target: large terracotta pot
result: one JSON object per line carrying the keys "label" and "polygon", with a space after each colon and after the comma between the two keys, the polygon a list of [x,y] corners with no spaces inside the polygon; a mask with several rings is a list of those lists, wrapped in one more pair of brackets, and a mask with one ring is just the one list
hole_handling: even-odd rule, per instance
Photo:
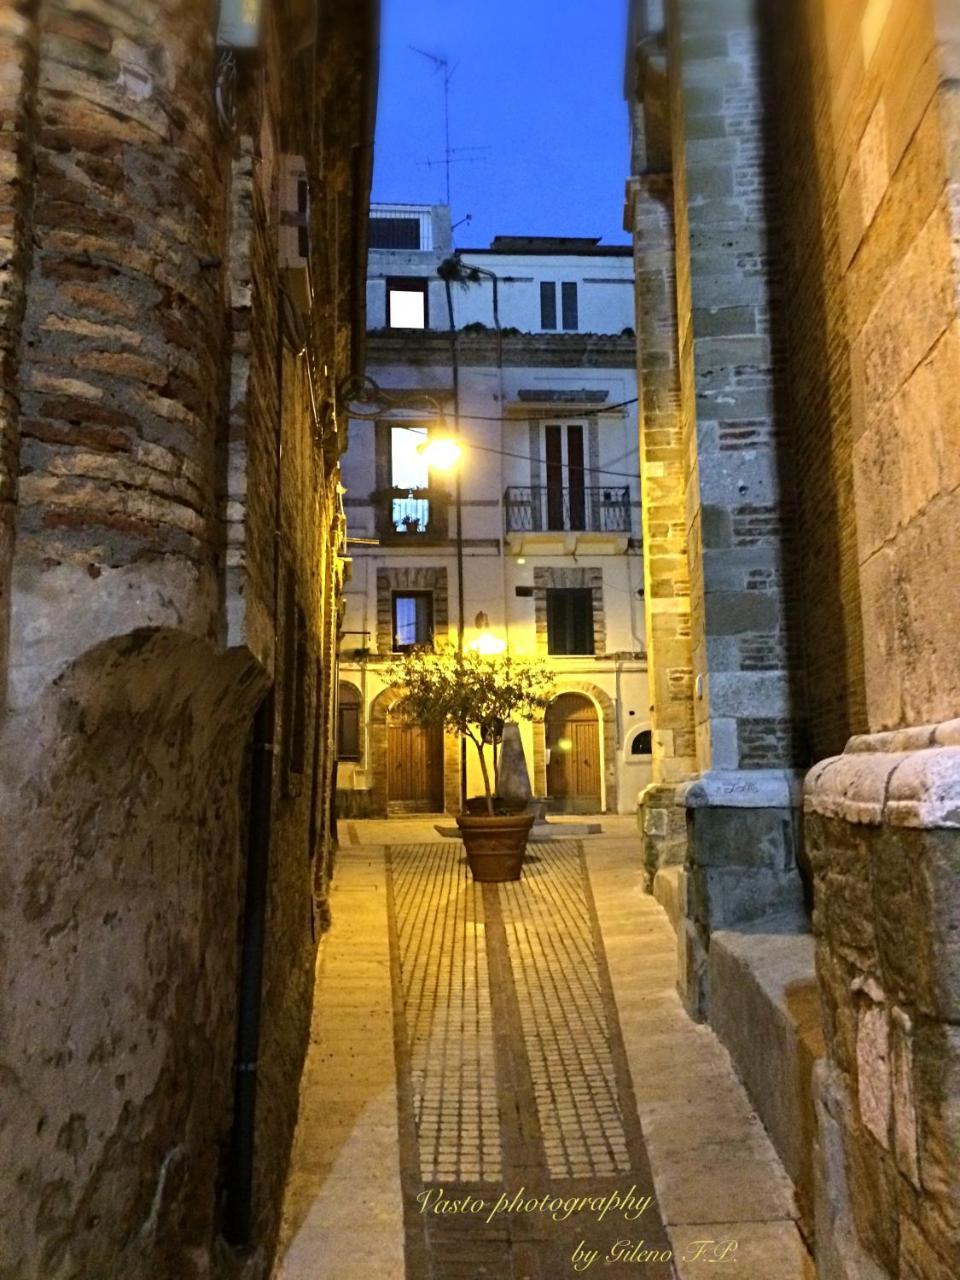
{"label": "large terracotta pot", "polygon": [[534,820],[534,814],[498,816],[461,814],[457,819],[472,876],[476,882],[491,883],[520,880],[527,842]]}

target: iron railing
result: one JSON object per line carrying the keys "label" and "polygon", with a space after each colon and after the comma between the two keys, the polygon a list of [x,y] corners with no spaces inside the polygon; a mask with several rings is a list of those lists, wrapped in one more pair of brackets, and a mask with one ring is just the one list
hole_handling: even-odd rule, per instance
{"label": "iron railing", "polygon": [[448,535],[448,517],[449,497],[447,493],[433,489],[412,489],[406,490],[395,488],[372,495],[377,511],[377,530],[380,537],[391,541],[408,538],[429,540],[446,539]]}
{"label": "iron railing", "polygon": [[564,531],[581,532],[629,533],[631,529],[630,493],[628,487],[572,487],[535,486],[531,487],[509,487],[505,494],[506,532]]}

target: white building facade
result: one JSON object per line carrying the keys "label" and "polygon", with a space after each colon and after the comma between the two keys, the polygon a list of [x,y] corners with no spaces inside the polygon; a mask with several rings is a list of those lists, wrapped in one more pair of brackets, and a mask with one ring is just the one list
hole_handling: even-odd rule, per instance
{"label": "white building facade", "polygon": [[[387,667],[411,644],[456,643],[459,626],[468,647],[486,630],[506,642],[511,655],[543,658],[553,676],[553,699],[542,720],[520,726],[534,793],[549,798],[549,810],[571,812],[633,812],[638,792],[650,781],[650,723],[643,619],[632,258],[629,246],[604,247],[589,239],[497,237],[489,249],[458,251],[460,280],[445,281],[452,253],[449,214],[444,206],[374,206],[367,297],[370,416],[353,419],[342,468],[352,563],[340,644],[339,812],[344,815],[458,811],[461,805],[460,743],[435,727],[392,724],[390,708],[399,691],[388,683]],[[464,451],[457,473],[431,471],[416,447],[432,436],[457,432]],[[472,749],[467,755],[467,794],[483,793]]]}

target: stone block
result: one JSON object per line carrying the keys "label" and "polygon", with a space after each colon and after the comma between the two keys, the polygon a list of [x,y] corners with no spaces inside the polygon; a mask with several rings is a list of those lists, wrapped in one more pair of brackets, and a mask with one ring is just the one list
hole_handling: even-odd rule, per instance
{"label": "stone block", "polygon": [[716,634],[741,634],[747,632],[775,630],[781,624],[781,604],[776,596],[758,592],[719,592],[709,592],[706,598],[706,624],[709,632]]}
{"label": "stone block", "polygon": [[691,913],[708,924],[711,929],[734,928],[744,924],[760,920],[769,915],[801,913],[804,908],[803,888],[797,873],[772,870],[766,867],[718,866],[692,870],[690,878],[690,895]]}
{"label": "stone block", "polygon": [[697,867],[723,867],[738,866],[753,868],[767,868],[781,872],[793,869],[795,865],[795,844],[792,811],[760,808],[702,807],[691,811],[691,859]]}
{"label": "stone block", "polygon": [[806,1235],[812,1235],[814,1212],[814,1151],[816,1128],[813,1086],[813,1068],[824,1053],[822,1014],[814,968],[814,942],[801,921],[788,919],[736,932],[719,931],[712,934],[710,952],[710,1023],[726,1047],[797,1191],[797,1201]]}

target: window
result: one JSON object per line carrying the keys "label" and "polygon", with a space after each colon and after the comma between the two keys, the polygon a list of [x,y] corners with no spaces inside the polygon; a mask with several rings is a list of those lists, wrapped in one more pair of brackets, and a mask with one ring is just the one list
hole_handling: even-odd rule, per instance
{"label": "window", "polygon": [[541,319],[541,328],[548,330],[555,330],[557,325],[556,287],[554,282],[541,282],[540,287]]}
{"label": "window", "polygon": [[300,257],[306,259],[309,255],[309,190],[308,181],[305,175],[297,177],[297,224],[298,252]]}
{"label": "window", "polygon": [[652,729],[645,729],[636,734],[631,743],[631,756],[648,756],[652,754]]}
{"label": "window", "polygon": [[374,249],[396,249],[419,250],[423,247],[421,241],[419,216],[375,216],[370,218],[369,229],[369,248]]}
{"label": "window", "polygon": [[[560,286],[560,317],[563,330],[575,332],[578,328],[578,287],[576,282],[563,282]],[[558,329],[557,283],[543,281],[540,285],[541,329],[554,330]]]}
{"label": "window", "polygon": [[393,637],[393,651],[398,652],[407,652],[416,647],[431,645],[433,640],[434,619],[433,614],[433,593],[429,591],[405,592],[394,592],[392,599]]}
{"label": "window", "polygon": [[428,281],[422,277],[388,279],[386,283],[387,295],[386,319],[388,328],[425,329],[428,325]]}
{"label": "window", "polygon": [[593,603],[593,591],[589,588],[548,588],[546,592],[547,618],[547,653],[557,655],[594,654]]}
{"label": "window", "polygon": [[[427,461],[418,450],[421,445],[426,443],[428,436],[427,427],[392,426],[390,432],[390,477],[392,487],[415,491],[429,486],[429,469]],[[391,507],[391,521],[394,529],[400,533],[421,533],[426,531],[430,519],[429,500],[415,496],[393,497]]]}
{"label": "window", "polygon": [[547,526],[548,530],[582,530],[586,529],[584,431],[581,424],[570,424],[565,427],[561,425],[548,425],[544,427],[544,444],[546,483],[546,506]]}
{"label": "window", "polygon": [[564,282],[561,287],[562,299],[562,326],[564,330],[575,331],[578,327],[578,309],[577,286],[576,282]]}
{"label": "window", "polygon": [[340,761],[359,761],[361,757],[361,697],[359,692],[352,684],[340,682],[338,694],[338,715],[337,756]]}

